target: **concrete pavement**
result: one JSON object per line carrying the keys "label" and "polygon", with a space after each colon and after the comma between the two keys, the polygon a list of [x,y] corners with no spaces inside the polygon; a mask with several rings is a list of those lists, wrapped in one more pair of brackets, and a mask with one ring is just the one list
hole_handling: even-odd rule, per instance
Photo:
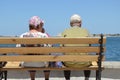
{"label": "concrete pavement", "polygon": [[[105,70],[102,71],[102,80],[120,80],[120,62],[116,62],[112,61],[114,62],[104,62],[103,65],[105,66]],[[28,71],[8,71],[8,80],[30,80],[29,73]],[[51,71],[50,76],[50,80],[65,80],[63,75],[63,71]],[[83,71],[72,71],[71,78],[71,80],[84,80]],[[36,80],[44,80],[44,75],[43,71],[37,71],[36,76]],[[91,75],[90,80],[95,80],[95,71],[92,71]]]}

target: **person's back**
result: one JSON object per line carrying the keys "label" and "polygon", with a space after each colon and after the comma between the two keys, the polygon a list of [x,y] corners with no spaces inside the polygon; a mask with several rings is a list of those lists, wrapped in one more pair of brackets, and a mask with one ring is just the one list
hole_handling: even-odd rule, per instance
{"label": "person's back", "polygon": [[[75,37],[73,38],[80,37],[88,37],[89,35],[89,33],[86,29],[82,28],[75,26],[77,27],[70,27],[70,28],[65,30],[62,34],[63,37]],[[65,66],[70,67],[83,67],[88,66],[92,63],[88,62],[64,62]],[[66,44],[63,46],[89,46],[89,44],[78,44],[80,45],[76,44]],[[69,53],[68,54],[70,54],[83,55],[88,53]],[[67,53],[65,53],[66,55]]]}
{"label": "person's back", "polygon": [[[71,27],[65,30],[64,29],[64,33],[63,31],[61,35],[64,37],[72,38],[83,37],[88,37],[89,35],[89,31],[88,33],[87,29],[82,28],[76,26],[72,27]],[[72,44],[68,44],[65,46],[74,46],[74,45],[75,44],[70,45]],[[78,46],[82,46],[83,45],[85,46],[85,44],[79,44]],[[76,47],[77,45],[76,43],[75,45]],[[86,47],[88,45],[87,43]]]}
{"label": "person's back", "polygon": [[88,37],[89,35],[89,31],[88,33],[87,29],[78,27],[76,26],[72,27],[71,27],[63,31],[65,32],[62,32],[62,36],[67,37]]}
{"label": "person's back", "polygon": [[[23,33],[21,36],[21,38],[29,37],[36,38],[41,38],[48,37],[46,35],[40,32],[34,31],[36,32],[28,31],[30,32]],[[23,62],[21,65],[21,66],[26,67],[47,67],[48,66],[48,62]],[[28,45],[24,44],[20,46],[23,47],[44,47],[46,45],[42,44],[26,44]],[[31,56],[31,53],[27,53],[30,54]]]}

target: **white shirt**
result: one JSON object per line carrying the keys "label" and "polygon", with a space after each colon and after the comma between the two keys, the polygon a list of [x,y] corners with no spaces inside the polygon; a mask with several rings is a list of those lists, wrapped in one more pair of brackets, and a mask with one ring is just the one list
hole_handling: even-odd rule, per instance
{"label": "white shirt", "polygon": [[[22,34],[21,33],[20,38],[28,37],[39,38],[47,38],[49,36],[47,34],[39,32],[26,32]],[[16,47],[21,47],[21,44],[17,44]]]}

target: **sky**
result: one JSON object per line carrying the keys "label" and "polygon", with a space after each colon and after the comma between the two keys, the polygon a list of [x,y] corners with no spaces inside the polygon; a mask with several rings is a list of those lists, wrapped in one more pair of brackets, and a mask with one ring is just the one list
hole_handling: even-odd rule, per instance
{"label": "sky", "polygon": [[33,16],[38,16],[42,19],[43,19],[45,23],[44,26],[45,29],[48,34],[52,36],[56,36],[57,35],[66,29],[70,27],[70,17],[74,14],[78,14],[81,16],[82,20],[82,27],[88,29],[88,31],[92,34],[101,34],[99,33],[108,34],[115,34],[120,33],[120,0],[0,0],[0,35],[9,36],[19,35],[23,33],[28,31],[29,29],[28,24],[29,26],[29,19]]}

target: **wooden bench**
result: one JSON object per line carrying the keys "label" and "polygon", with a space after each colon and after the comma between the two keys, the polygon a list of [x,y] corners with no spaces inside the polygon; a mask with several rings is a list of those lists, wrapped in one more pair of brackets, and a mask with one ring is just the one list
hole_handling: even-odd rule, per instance
{"label": "wooden bench", "polygon": [[[63,38],[59,37],[45,38],[27,38],[9,37],[1,37],[0,40],[0,45],[11,45],[12,43],[12,47],[8,46],[0,46],[0,62],[8,62],[2,67],[0,67],[0,71],[2,72],[1,77],[1,78],[5,77],[5,80],[7,80],[7,71],[10,70],[96,70],[97,75],[96,76],[96,80],[101,80],[101,72],[104,68],[102,65],[102,61],[106,60],[105,59],[104,56],[106,56],[102,53],[104,53],[106,49],[105,46],[106,42],[106,38],[102,35],[98,37],[76,38]],[[50,62],[51,61],[86,61],[91,61],[92,63],[92,65],[88,67],[80,68],[71,68],[67,67],[59,68],[55,67],[41,68],[36,68],[32,67],[32,68],[21,67],[20,64],[22,61],[27,62],[33,62],[46,61]],[[15,47],[16,44],[90,44],[92,45],[88,47],[82,46],[78,47],[74,46],[70,47],[61,46],[45,47]],[[81,53],[81,52],[85,53],[89,53],[89,55],[62,55],[60,56],[50,55],[47,53],[71,53],[69,52],[76,53]],[[28,53],[37,54],[46,54],[44,55],[24,55]],[[13,55],[15,54],[21,54],[19,55]],[[12,55],[8,55],[11,54],[12,52]]]}

